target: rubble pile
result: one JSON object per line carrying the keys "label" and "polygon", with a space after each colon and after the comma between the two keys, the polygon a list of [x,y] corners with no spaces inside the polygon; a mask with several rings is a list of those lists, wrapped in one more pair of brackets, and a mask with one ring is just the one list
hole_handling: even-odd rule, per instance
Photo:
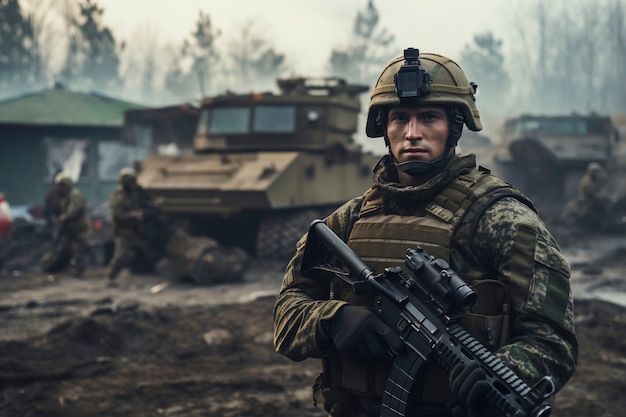
{"label": "rubble pile", "polygon": [[181,229],[175,229],[170,237],[166,247],[168,275],[177,280],[189,280],[200,285],[207,285],[219,283],[240,281],[250,262],[250,258],[245,251],[237,247],[227,248],[220,246],[216,240],[208,237],[200,236],[191,236]]}

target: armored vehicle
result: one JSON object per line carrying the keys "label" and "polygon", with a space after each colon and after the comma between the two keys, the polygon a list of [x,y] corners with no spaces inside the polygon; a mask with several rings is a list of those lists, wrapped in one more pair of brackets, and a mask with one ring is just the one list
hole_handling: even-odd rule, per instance
{"label": "armored vehicle", "polygon": [[291,78],[278,80],[279,93],[226,94],[203,99],[194,142],[194,153],[173,156],[153,155],[144,160],[138,181],[151,194],[160,200],[162,209],[173,218],[184,221],[190,233],[213,237],[224,246],[237,246],[260,258],[286,258],[294,253],[296,240],[308,230],[310,222],[315,218],[324,216],[347,200],[363,193],[371,184],[371,170],[380,157],[363,151],[352,136],[357,129],[360,106],[359,97],[368,87],[350,84],[339,78]]}
{"label": "armored vehicle", "polygon": [[549,207],[562,206],[568,201],[576,198],[579,183],[590,162],[600,163],[608,173],[612,173],[616,168],[617,160],[615,150],[620,136],[610,118],[595,114],[583,115],[572,114],[557,116],[540,116],[526,115],[508,120],[503,125],[501,140],[494,157],[494,171],[519,188],[538,205]]}

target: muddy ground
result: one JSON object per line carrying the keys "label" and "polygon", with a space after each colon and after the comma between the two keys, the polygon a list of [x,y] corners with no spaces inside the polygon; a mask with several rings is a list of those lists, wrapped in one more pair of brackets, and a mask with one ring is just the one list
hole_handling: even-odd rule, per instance
{"label": "muddy ground", "polygon": [[[103,268],[93,268],[80,280],[66,274],[46,275],[25,271],[11,271],[0,278],[0,417],[50,417],[257,416],[321,416],[325,414],[313,406],[310,387],[319,367],[316,360],[293,363],[274,352],[272,341],[272,309],[283,271],[282,263],[262,262],[248,272],[242,282],[204,287],[182,282],[170,282],[161,275],[121,275],[118,288],[106,287]],[[626,310],[624,306],[626,237],[613,236],[609,238],[584,239],[567,238],[566,254],[571,261],[580,352],[578,371],[558,396],[552,417],[622,417],[626,408],[625,384],[626,378]]]}

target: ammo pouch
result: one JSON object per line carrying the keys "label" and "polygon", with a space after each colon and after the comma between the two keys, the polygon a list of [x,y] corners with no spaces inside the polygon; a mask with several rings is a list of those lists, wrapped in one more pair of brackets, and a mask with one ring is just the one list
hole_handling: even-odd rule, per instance
{"label": "ammo pouch", "polygon": [[493,352],[498,348],[506,344],[510,336],[510,318],[509,311],[510,307],[509,294],[504,284],[500,281],[492,279],[474,280],[471,285],[477,296],[477,300],[474,306],[465,315],[460,322],[463,327],[488,349]]}
{"label": "ammo pouch", "polygon": [[[361,408],[358,397],[341,387],[331,387],[325,373],[320,373],[316,378],[313,387],[313,398],[315,407],[319,409],[322,404],[324,409],[330,416],[355,417],[365,417],[371,415]],[[378,415],[376,413],[372,415]]]}
{"label": "ammo pouch", "polygon": [[[335,354],[323,357],[322,360],[322,372],[316,378],[313,387],[313,398],[315,407],[320,409],[322,404],[324,409],[330,416],[353,417],[376,417],[380,416],[380,399],[375,396],[360,395],[342,385],[343,378],[343,374],[339,356],[335,350]],[[365,375],[357,374],[352,376],[359,379]],[[364,388],[368,385],[366,381],[360,383]],[[362,370],[368,368],[353,368]],[[343,361],[348,360],[344,357]],[[365,377],[367,380],[367,373]]]}

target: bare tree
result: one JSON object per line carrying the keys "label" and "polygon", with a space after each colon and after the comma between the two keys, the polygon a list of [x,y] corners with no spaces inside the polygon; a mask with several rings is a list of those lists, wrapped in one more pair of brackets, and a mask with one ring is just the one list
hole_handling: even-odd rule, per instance
{"label": "bare tree", "polygon": [[229,75],[229,80],[234,90],[268,89],[275,86],[277,78],[288,69],[284,54],[277,52],[272,42],[264,35],[257,21],[249,20],[242,27],[240,31],[227,41],[227,56],[229,60],[226,69]]}
{"label": "bare tree", "polygon": [[546,73],[547,64],[546,55],[546,4],[539,0],[532,6],[525,6],[519,5],[509,9],[511,25],[509,27],[513,30],[510,34],[512,48],[509,52],[512,57],[510,71],[513,82],[512,86],[515,106],[519,111],[528,106],[534,106],[535,103],[530,104],[537,93],[542,91]]}
{"label": "bare tree", "polygon": [[537,0],[531,4],[527,3],[514,10],[515,18],[512,25],[514,29],[510,44],[519,46],[509,51],[512,57],[508,62],[518,64],[508,68],[517,89],[516,103],[519,111],[548,112],[589,112],[593,111],[607,113],[626,110],[623,77],[623,70],[626,60],[624,49],[626,42],[624,0],[603,1],[589,0],[582,2]]}
{"label": "bare tree", "polygon": [[74,17],[78,11],[76,4],[70,0],[63,0],[61,12],[63,23],[64,36],[66,40],[66,46],[64,62],[59,72],[59,78],[65,83],[69,82],[75,78],[78,74],[78,70],[82,64],[82,63],[79,57],[79,36],[74,25]]}
{"label": "bare tree", "polygon": [[602,90],[606,92],[606,100],[614,105],[615,109],[622,111],[626,111],[626,82],[624,82],[624,70],[626,67],[626,8],[622,0],[613,0],[607,7],[606,12],[606,39],[613,39],[606,62],[607,68],[607,76],[602,79],[603,85]]}
{"label": "bare tree", "polygon": [[13,94],[32,87],[34,82],[34,77],[37,66],[38,55],[33,47],[34,39],[33,29],[31,20],[25,16],[18,0],[0,0],[0,91],[6,94]]}
{"label": "bare tree", "polygon": [[53,23],[54,13],[53,0],[29,0],[24,4],[28,5],[26,17],[31,23],[33,34],[32,52],[35,57],[33,64],[33,84],[37,87],[41,87],[49,84],[53,75],[53,59],[54,55],[57,51],[54,45],[55,34]]}
{"label": "bare tree", "polygon": [[215,44],[216,39],[220,36],[221,32],[217,29],[213,27],[212,22],[209,16],[201,11],[199,14],[195,29],[192,34],[194,43],[186,43],[184,49],[187,55],[191,56],[193,60],[191,70],[198,78],[198,83],[202,96],[206,95],[210,87],[212,76],[216,71],[216,66],[219,60],[219,55],[216,49]]}
{"label": "bare tree", "polygon": [[165,69],[160,58],[164,47],[160,46],[158,29],[152,27],[144,26],[137,29],[130,38],[128,44],[120,58],[121,62],[120,71],[120,76],[124,83],[124,96],[131,97],[136,101],[155,105],[160,104],[160,91],[163,86],[162,80]]}
{"label": "bare tree", "polygon": [[118,71],[119,67],[119,56],[125,45],[124,43],[117,44],[113,32],[102,23],[102,16],[105,10],[97,4],[96,0],[84,0],[78,3],[78,11],[72,4],[66,0],[64,16],[69,39],[66,60],[62,73],[65,81],[74,85],[91,88],[95,86],[101,89],[119,88],[120,84]]}
{"label": "bare tree", "polygon": [[392,58],[396,51],[393,45],[395,38],[387,29],[379,27],[380,17],[378,10],[372,0],[368,0],[367,6],[362,10],[358,11],[355,19],[353,31],[346,46],[338,46],[332,49],[329,61],[329,69],[332,75],[342,77],[351,82],[372,85],[380,71],[380,68]]}
{"label": "bare tree", "polygon": [[461,53],[461,63],[468,77],[478,85],[477,93],[479,98],[481,112],[484,118],[488,118],[495,113],[497,113],[506,105],[511,84],[509,75],[505,68],[505,61],[503,51],[503,41],[495,38],[491,31],[473,36],[473,44],[468,44]]}
{"label": "bare tree", "polygon": [[209,15],[200,11],[190,38],[185,39],[181,46],[170,46],[166,65],[164,86],[168,92],[187,101],[200,98],[206,96],[212,88],[214,78],[220,71],[222,65],[215,41],[221,36],[221,31],[215,28]]}

